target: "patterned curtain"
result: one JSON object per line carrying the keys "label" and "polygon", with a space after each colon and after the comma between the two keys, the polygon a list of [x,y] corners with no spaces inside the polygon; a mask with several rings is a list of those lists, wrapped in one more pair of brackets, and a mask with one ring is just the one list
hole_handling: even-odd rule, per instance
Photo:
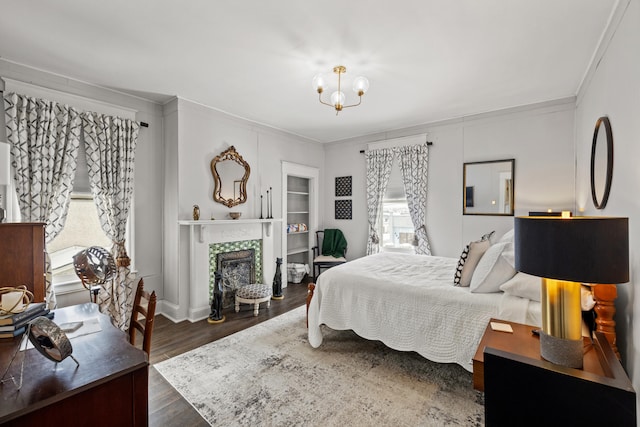
{"label": "patterned curtain", "polygon": [[88,171],[92,193],[97,206],[99,218],[103,231],[114,243],[112,250],[118,269],[117,277],[109,284],[105,284],[106,292],[99,293],[99,303],[102,311],[108,313],[116,326],[123,330],[127,329],[134,294],[133,279],[130,275],[130,260],[125,249],[126,226],[133,192],[135,151],[139,127],[137,122],[126,119],[94,113],[83,113],[82,117],[86,150]]}
{"label": "patterned curtain", "polygon": [[[46,222],[46,243],[51,242],[64,227],[69,206],[70,198],[76,171],[80,132],[80,113],[72,107],[41,99],[13,93],[4,93],[4,102],[6,118],[7,138],[11,146],[12,165],[15,172],[14,179],[22,221],[30,222]],[[46,284],[45,297],[48,306],[53,309],[56,305],[55,294],[51,280],[51,262],[47,252],[46,257]]]}
{"label": "patterned curtain", "polygon": [[394,153],[392,149],[378,149],[376,150],[369,150],[365,153],[367,173],[367,206],[368,212],[369,234],[367,245],[367,255],[378,253],[380,238],[377,231],[377,226],[380,216],[380,207],[389,178],[393,162]]}
{"label": "patterned curtain", "polygon": [[399,155],[399,162],[402,173],[405,193],[410,214],[415,230],[415,237],[417,241],[417,246],[415,250],[417,254],[431,255],[426,228],[427,175],[428,165],[428,149],[427,145],[414,145],[412,146],[403,146],[396,148]]}

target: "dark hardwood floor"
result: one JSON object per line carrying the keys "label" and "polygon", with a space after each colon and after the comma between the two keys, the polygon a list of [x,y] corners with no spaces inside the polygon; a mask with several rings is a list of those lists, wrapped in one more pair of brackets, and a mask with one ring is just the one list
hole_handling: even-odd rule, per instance
{"label": "dark hardwood floor", "polygon": [[193,408],[155,369],[153,365],[160,362],[257,324],[305,304],[307,292],[307,280],[299,284],[289,283],[283,291],[285,298],[281,300],[271,300],[271,306],[268,310],[265,303],[261,304],[258,317],[253,317],[253,305],[241,304],[239,314],[232,309],[227,309],[222,313],[227,317],[224,323],[212,325],[205,320],[193,323],[186,321],[175,323],[161,315],[156,316],[152,339],[149,374],[149,425],[166,427],[175,426],[183,427],[196,426],[207,426],[208,424]]}

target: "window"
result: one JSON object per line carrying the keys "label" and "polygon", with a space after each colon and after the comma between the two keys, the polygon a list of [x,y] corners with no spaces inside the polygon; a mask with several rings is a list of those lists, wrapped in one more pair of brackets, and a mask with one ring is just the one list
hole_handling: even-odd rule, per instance
{"label": "window", "polygon": [[71,196],[70,204],[64,229],[60,233],[47,247],[51,259],[52,269],[52,279],[55,285],[79,281],[73,265],[73,256],[80,251],[91,246],[102,246],[110,251],[112,245],[111,241],[103,232],[100,224],[96,205],[91,194],[75,192]]}
{"label": "window", "polygon": [[73,265],[73,256],[80,251],[91,246],[101,246],[110,251],[112,244],[111,240],[106,236],[101,227],[95,202],[91,194],[84,143],[81,139],[75,178],[68,212],[64,228],[47,246],[47,250],[50,256],[52,267],[52,281],[54,286],[72,283],[79,281]]}
{"label": "window", "polygon": [[410,216],[402,179],[402,174],[395,158],[389,180],[382,202],[380,220],[378,231],[380,238],[380,251],[388,251],[414,253],[414,227]]}
{"label": "window", "polygon": [[[81,140],[78,154],[76,176],[73,185],[70,204],[64,228],[55,239],[47,244],[47,251],[51,259],[54,285],[69,284],[78,284],[79,280],[73,267],[73,256],[82,249],[91,246],[102,246],[111,251],[113,243],[104,233],[100,225],[96,207],[90,189],[83,137],[81,133]],[[79,110],[92,111],[131,119],[135,119],[135,110],[108,103],[16,81],[7,82],[6,90],[26,94],[33,97],[54,100],[60,103],[72,105]],[[132,199],[127,226],[126,251],[132,257],[134,244],[132,237],[134,233],[134,203]],[[12,220],[21,220],[15,190],[9,187],[14,193],[11,202],[7,204],[7,212]],[[131,263],[131,270],[135,270],[133,257]]]}

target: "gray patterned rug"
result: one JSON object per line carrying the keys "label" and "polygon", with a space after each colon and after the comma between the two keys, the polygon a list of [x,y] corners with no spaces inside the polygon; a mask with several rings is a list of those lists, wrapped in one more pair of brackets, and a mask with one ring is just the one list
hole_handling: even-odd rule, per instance
{"label": "gray patterned rug", "polygon": [[482,394],[472,390],[472,374],[457,365],[433,363],[414,353],[394,351],[379,342],[365,340],[350,331],[335,331],[325,328],[323,344],[315,350],[308,345],[304,306],[154,366],[210,424],[225,426],[365,426],[377,424],[383,426],[439,426],[450,425],[473,426],[485,424]]}

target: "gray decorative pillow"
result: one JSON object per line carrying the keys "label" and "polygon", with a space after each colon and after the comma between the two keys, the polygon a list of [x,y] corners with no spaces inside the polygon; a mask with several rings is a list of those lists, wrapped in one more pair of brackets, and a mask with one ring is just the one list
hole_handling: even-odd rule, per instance
{"label": "gray decorative pillow", "polygon": [[482,236],[481,240],[473,242],[466,246],[463,251],[458,262],[454,278],[454,285],[457,286],[466,287],[470,286],[472,275],[478,263],[487,249],[491,246],[490,239],[493,233],[493,231]]}
{"label": "gray decorative pillow", "polygon": [[481,241],[491,241],[491,239],[493,236],[495,232],[495,231],[496,230],[492,231],[483,235],[480,240]]}

